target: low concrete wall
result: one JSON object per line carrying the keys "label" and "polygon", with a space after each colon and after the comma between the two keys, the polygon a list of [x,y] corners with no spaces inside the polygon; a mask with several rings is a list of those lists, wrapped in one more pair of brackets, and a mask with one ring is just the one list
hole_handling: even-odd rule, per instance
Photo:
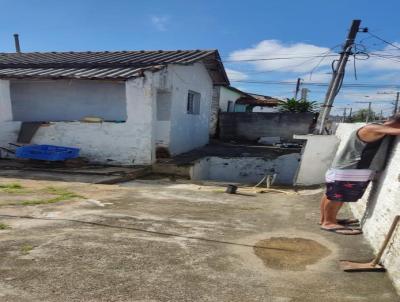
{"label": "low concrete wall", "polygon": [[309,135],[295,135],[294,138],[307,140],[303,148],[300,165],[296,176],[295,185],[300,186],[309,186],[325,183],[325,175],[333,160],[340,141],[335,135]]}
{"label": "low concrete wall", "polygon": [[247,184],[257,184],[266,175],[272,175],[277,172],[275,184],[288,185],[292,185],[295,174],[299,163],[300,155],[299,153],[293,153],[280,156],[274,159],[268,159],[257,157],[229,158],[215,157],[207,157],[200,160],[192,167],[190,172],[192,180],[210,180],[223,181]]}
{"label": "low concrete wall", "polygon": [[[386,169],[383,172],[370,186],[360,202],[355,203],[351,203],[351,209],[356,217],[361,219],[364,235],[377,252],[386,235],[395,216],[400,214],[400,137],[394,143]],[[390,277],[393,281],[396,288],[400,294],[400,226],[398,226],[396,231],[388,246],[386,251],[383,256],[383,263],[387,269]],[[336,134],[341,140],[339,150],[344,146],[351,132],[364,124],[339,124]]]}
{"label": "low concrete wall", "polygon": [[313,122],[314,114],[312,113],[277,113],[233,112],[224,112],[220,114],[220,138],[223,140],[239,139],[240,140],[249,140],[253,141],[264,136],[279,136],[283,139],[288,141],[293,140],[293,134],[308,134]]}

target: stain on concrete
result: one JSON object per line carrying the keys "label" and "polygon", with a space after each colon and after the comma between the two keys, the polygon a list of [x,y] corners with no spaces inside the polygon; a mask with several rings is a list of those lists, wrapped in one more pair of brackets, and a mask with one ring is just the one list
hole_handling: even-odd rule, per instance
{"label": "stain on concrete", "polygon": [[298,238],[273,237],[268,239],[258,241],[255,245],[254,250],[255,254],[261,259],[266,267],[278,270],[298,271],[302,271],[306,270],[307,266],[316,263],[330,254],[331,252],[328,248],[315,241],[310,239]]}

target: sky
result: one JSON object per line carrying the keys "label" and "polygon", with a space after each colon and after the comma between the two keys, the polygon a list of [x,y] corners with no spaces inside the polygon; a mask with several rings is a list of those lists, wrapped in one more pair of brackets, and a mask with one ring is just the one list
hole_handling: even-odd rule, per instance
{"label": "sky", "polygon": [[[353,19],[362,19],[361,27],[367,27],[375,37],[367,33],[358,33],[356,41],[358,54],[349,61],[343,86],[335,101],[333,112],[339,114],[346,108],[358,109],[367,107],[367,103],[357,103],[371,101],[373,109],[388,116],[392,111],[395,93],[399,88],[390,85],[400,85],[400,35],[398,23],[399,0],[362,1],[356,0],[282,0],[278,1],[264,0],[235,1],[231,0],[185,0],[149,0],[145,1],[125,0],[70,0],[66,1],[48,0],[0,0],[0,52],[14,52],[13,33],[19,33],[22,51],[75,51],[130,50],[218,49],[233,86],[248,92],[258,93],[283,98],[293,97],[297,77],[302,79],[302,88],[309,89],[309,100],[323,102],[331,74],[331,65],[341,48]],[[368,87],[356,87],[352,84],[366,84]],[[392,43],[388,44],[379,39]]]}

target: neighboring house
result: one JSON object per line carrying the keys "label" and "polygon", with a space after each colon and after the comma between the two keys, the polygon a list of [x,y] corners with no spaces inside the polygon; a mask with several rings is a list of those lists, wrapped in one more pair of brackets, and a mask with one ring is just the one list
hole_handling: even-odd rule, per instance
{"label": "neighboring house", "polygon": [[249,96],[244,96],[240,98],[236,101],[235,108],[235,112],[279,112],[278,106],[284,102],[284,101],[268,96],[256,94],[249,93]]}
{"label": "neighboring house", "polygon": [[[217,50],[172,51],[69,52],[68,52],[24,53],[0,53],[0,146],[15,142],[22,122],[44,121],[49,123],[40,127],[32,139],[32,143],[80,147],[81,155],[95,162],[129,165],[136,164],[142,165],[152,164],[156,158],[156,149],[159,148],[172,155],[178,154],[208,144],[209,122],[213,85],[230,85]],[[94,117],[102,119],[101,123],[89,123],[81,121],[86,117]]]}
{"label": "neighboring house", "polygon": [[215,86],[214,88],[211,112],[210,123],[210,135],[214,136],[216,132],[218,121],[218,116],[219,112],[234,112],[235,110],[236,102],[239,98],[244,97],[251,97],[250,95],[234,87],[228,86]]}
{"label": "neighboring house", "polygon": [[218,120],[218,114],[221,112],[279,112],[278,106],[283,103],[283,101],[272,97],[244,92],[234,87],[228,86],[214,86],[210,123],[210,136],[214,137],[217,136]]}

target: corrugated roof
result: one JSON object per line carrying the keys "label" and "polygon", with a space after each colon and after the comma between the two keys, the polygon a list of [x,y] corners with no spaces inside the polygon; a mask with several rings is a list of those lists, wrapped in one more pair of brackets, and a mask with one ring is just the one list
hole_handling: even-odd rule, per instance
{"label": "corrugated roof", "polygon": [[239,98],[236,102],[237,104],[241,104],[257,106],[272,106],[270,107],[277,106],[283,103],[283,101],[269,96],[248,93],[249,97],[243,97]]}
{"label": "corrugated roof", "polygon": [[200,61],[204,63],[216,85],[227,85],[229,82],[219,55],[218,50],[187,50],[165,51],[120,51],[110,52],[106,51],[102,52],[45,52],[23,53],[0,53],[0,78],[69,78],[92,79],[127,79],[137,77],[142,75],[143,71],[148,70],[156,71],[161,69],[168,64],[191,64]]}

